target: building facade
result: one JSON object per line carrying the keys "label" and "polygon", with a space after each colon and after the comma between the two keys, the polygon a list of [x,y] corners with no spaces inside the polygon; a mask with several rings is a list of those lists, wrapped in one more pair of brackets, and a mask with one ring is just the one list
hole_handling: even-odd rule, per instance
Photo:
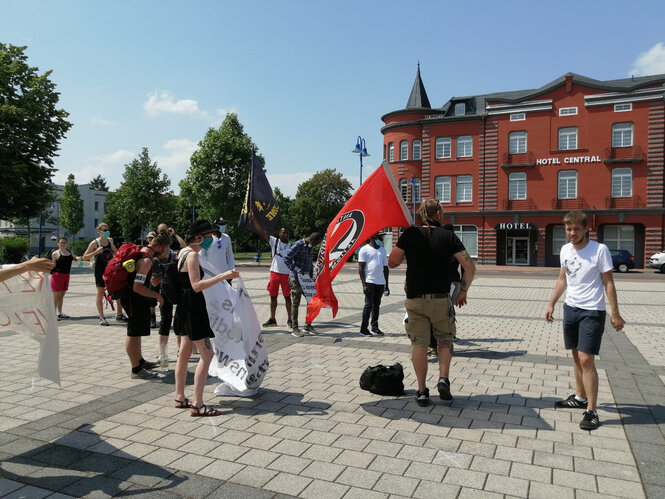
{"label": "building facade", "polygon": [[440,108],[431,108],[419,70],[406,107],[383,116],[384,153],[409,208],[416,212],[421,199],[438,198],[447,216],[472,256],[481,263],[504,265],[559,266],[559,249],[566,241],[562,219],[569,210],[578,209],[589,215],[592,238],[605,243],[612,249],[625,249],[634,255],[636,268],[643,268],[650,255],[664,249],[665,212],[663,182],[665,130],[665,75],[601,81],[570,73],[537,89],[452,98]]}
{"label": "building facade", "polygon": [[57,238],[64,236],[71,240],[91,240],[97,237],[96,226],[101,223],[106,211],[106,199],[109,192],[92,189],[88,183],[77,186],[83,202],[84,226],[77,234],[72,235],[59,225],[58,221],[60,214],[60,205],[59,200],[65,187],[61,185],[54,185],[53,190],[56,195],[56,200],[49,206],[41,218],[32,218],[28,226],[20,226],[8,221],[0,220],[0,237],[24,237],[30,239],[30,254],[37,254],[40,247],[43,253],[51,249],[57,248]]}

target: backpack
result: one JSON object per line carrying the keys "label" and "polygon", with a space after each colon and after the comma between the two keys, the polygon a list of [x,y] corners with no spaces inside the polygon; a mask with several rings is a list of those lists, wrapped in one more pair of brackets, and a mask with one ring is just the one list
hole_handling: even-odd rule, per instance
{"label": "backpack", "polygon": [[360,388],[380,395],[388,395],[399,396],[404,394],[404,390],[403,379],[404,379],[403,366],[398,362],[391,366],[380,365],[367,367],[360,377]]}
{"label": "backpack", "polygon": [[115,255],[108,263],[104,272],[103,277],[106,289],[113,299],[119,299],[129,291],[134,280],[136,267],[136,261],[144,256],[141,252],[141,246],[130,243],[124,243],[118,250]]}
{"label": "backpack", "polygon": [[161,289],[165,297],[173,304],[177,305],[180,303],[182,294],[182,286],[178,275],[189,251],[183,253],[179,256],[185,255],[185,258],[179,258],[175,261],[166,264],[162,264],[163,268],[163,273],[161,285]]}

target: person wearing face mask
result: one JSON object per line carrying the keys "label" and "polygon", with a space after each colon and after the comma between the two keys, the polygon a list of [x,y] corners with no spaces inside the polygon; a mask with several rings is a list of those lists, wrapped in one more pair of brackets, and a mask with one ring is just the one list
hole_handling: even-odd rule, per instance
{"label": "person wearing face mask", "polygon": [[[109,225],[101,222],[97,227],[98,237],[91,242],[82,257],[82,260],[91,261],[91,265],[94,269],[95,284],[97,292],[96,297],[96,306],[99,317],[99,325],[104,326],[110,325],[104,316],[103,305],[105,284],[103,278],[104,272],[107,265],[117,250],[110,235]],[[128,319],[124,316],[121,301],[116,299],[116,311],[117,309],[116,321],[127,322]]]}
{"label": "person wearing face mask", "polygon": [[[213,221],[213,225],[218,227],[219,230],[215,230],[213,234],[213,240],[211,246],[201,252],[199,257],[211,264],[221,273],[226,272],[235,268],[235,264],[231,238],[225,233],[227,224],[227,220],[221,217]],[[232,279],[228,279],[229,285]]]}
{"label": "person wearing face mask", "polygon": [[[214,354],[210,339],[214,337],[210,324],[203,291],[224,280],[238,277],[239,273],[235,268],[203,280],[204,273],[199,263],[199,256],[202,251],[210,248],[214,243],[212,234],[216,229],[208,221],[198,220],[191,223],[186,241],[188,245],[181,251],[178,260],[178,273],[183,292],[180,303],[176,309],[175,320],[178,325],[176,332],[182,339],[175,371],[175,408],[190,408],[192,417],[208,417],[222,415],[218,410],[206,406],[203,402],[203,392],[206,384],[210,362]],[[185,395],[188,362],[195,345],[200,354],[194,377],[194,392],[191,402]]]}
{"label": "person wearing face mask", "polygon": [[[384,336],[378,325],[379,312],[382,296],[385,291],[386,297],[390,294],[388,283],[389,269],[387,255],[383,243],[383,235],[379,233],[370,238],[369,244],[363,246],[359,251],[358,258],[359,273],[365,298],[365,302],[362,315],[360,334],[367,337],[374,336]],[[371,315],[371,333],[368,328]]]}

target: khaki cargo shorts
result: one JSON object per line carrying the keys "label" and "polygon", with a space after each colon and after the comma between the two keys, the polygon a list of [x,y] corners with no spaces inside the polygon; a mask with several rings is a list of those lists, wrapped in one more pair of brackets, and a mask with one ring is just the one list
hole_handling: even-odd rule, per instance
{"label": "khaki cargo shorts", "polygon": [[455,314],[452,301],[448,294],[429,294],[416,298],[407,298],[405,303],[408,316],[408,320],[405,325],[407,335],[411,341],[412,345],[425,348],[429,346],[431,331],[438,343],[447,342],[452,342],[456,333]]}

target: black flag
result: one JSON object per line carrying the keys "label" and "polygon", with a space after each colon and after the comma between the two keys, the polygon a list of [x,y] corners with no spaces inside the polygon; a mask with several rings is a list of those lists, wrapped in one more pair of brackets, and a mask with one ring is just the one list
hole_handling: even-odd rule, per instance
{"label": "black flag", "polygon": [[259,159],[252,153],[252,163],[249,175],[245,199],[238,223],[239,228],[255,233],[257,233],[248,215],[251,208],[254,213],[255,219],[258,223],[268,234],[272,234],[277,230],[279,221],[280,214],[279,207]]}

